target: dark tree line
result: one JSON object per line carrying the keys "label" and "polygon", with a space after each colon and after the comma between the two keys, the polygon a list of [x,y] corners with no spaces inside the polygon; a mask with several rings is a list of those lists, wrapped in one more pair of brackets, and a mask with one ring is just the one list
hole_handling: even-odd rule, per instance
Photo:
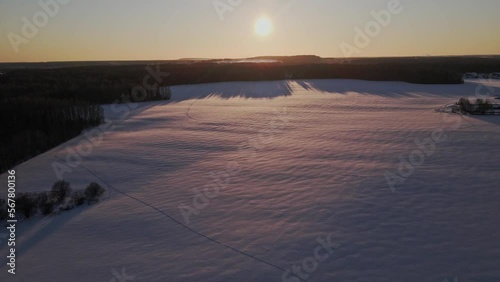
{"label": "dark tree line", "polygon": [[0,100],[0,120],[2,124],[0,131],[0,171],[3,172],[15,165],[44,152],[51,148],[79,135],[83,130],[100,124],[104,121],[103,110],[99,105],[92,103],[73,100],[64,100],[48,98],[27,97],[7,98]]}
{"label": "dark tree line", "polygon": [[[427,61],[369,60],[354,60],[349,63],[324,63],[320,58],[299,57],[292,60],[280,59],[286,63],[271,63],[221,64],[214,62],[170,63],[150,67],[148,64],[87,66],[35,69],[19,69],[6,72],[0,79],[0,98],[24,96],[80,100],[102,104],[107,104],[122,100],[122,95],[128,95],[131,102],[136,100],[131,94],[135,87],[145,87],[145,77],[148,84],[155,86],[142,101],[163,99],[154,93],[157,87],[165,86],[232,81],[249,81],[295,79],[359,79],[370,80],[403,81],[414,83],[437,83],[441,84],[462,83],[463,70],[468,68],[455,64]],[[148,68],[170,74],[156,81]]]}

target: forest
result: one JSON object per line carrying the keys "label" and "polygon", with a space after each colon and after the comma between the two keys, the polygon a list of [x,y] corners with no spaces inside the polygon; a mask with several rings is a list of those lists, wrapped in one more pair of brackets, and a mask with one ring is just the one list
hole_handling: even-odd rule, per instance
{"label": "forest", "polygon": [[21,97],[11,97],[2,99],[0,103],[0,118],[2,125],[0,132],[0,172],[3,172],[22,162],[46,151],[62,143],[79,135],[84,129],[99,125],[104,121],[103,110],[98,104],[81,101],[57,99],[40,97],[19,96]]}

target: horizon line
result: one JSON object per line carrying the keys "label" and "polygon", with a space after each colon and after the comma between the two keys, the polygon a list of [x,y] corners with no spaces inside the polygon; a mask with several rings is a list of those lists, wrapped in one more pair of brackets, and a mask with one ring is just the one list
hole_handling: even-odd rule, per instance
{"label": "horizon line", "polygon": [[370,59],[399,58],[427,58],[450,57],[491,57],[500,56],[500,53],[496,54],[478,54],[458,55],[454,54],[448,55],[412,55],[390,56],[375,56],[343,57],[323,57],[316,55],[307,54],[289,55],[261,55],[249,57],[225,58],[188,58],[166,59],[134,59],[126,60],[128,59],[108,60],[94,60],[56,61],[58,60],[50,61],[17,61],[9,62],[1,61],[0,65],[7,64],[38,64],[61,63],[77,63],[108,62],[163,62],[186,61],[193,61],[198,60],[202,61],[219,60],[237,60],[257,58],[268,57],[280,57],[287,58],[304,56],[318,57],[322,59]]}

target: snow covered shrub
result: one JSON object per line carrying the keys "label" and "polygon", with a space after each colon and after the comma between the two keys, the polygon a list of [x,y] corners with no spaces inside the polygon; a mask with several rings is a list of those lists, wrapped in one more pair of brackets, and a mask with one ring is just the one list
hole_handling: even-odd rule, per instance
{"label": "snow covered shrub", "polygon": [[54,203],[51,198],[48,192],[40,192],[42,193],[35,194],[35,199],[37,203],[38,208],[43,215],[49,215],[53,213],[54,209]]}
{"label": "snow covered shrub", "polygon": [[59,208],[59,211],[68,211],[72,210],[75,206],[74,207],[72,203],[69,203]]}
{"label": "snow covered shrub", "polygon": [[71,196],[71,204],[75,207],[76,207],[80,206],[84,204],[86,200],[86,198],[83,192],[81,191],[75,191]]}
{"label": "snow covered shrub", "polygon": [[475,108],[476,106],[475,112],[476,114],[480,114],[483,115],[487,113],[494,108],[493,107],[493,106],[489,101],[481,99],[477,99],[475,103]]}
{"label": "snow covered shrub", "polygon": [[473,110],[473,106],[469,100],[470,99],[464,98],[460,98],[459,102],[458,103],[459,109],[461,113],[469,113]]}
{"label": "snow covered shrub", "polygon": [[69,183],[63,180],[62,180],[55,182],[52,187],[51,194],[51,198],[55,204],[62,204],[69,195],[70,195],[71,191],[71,187]]}
{"label": "snow covered shrub", "polygon": [[36,200],[33,196],[33,195],[29,194],[25,193],[27,194],[18,194],[18,196],[16,199],[16,203],[17,211],[23,215],[27,219],[31,217],[36,214],[37,210],[37,204]]}
{"label": "snow covered shrub", "polygon": [[103,188],[98,184],[94,182],[93,182],[89,184],[85,191],[85,197],[88,203],[89,204],[93,203],[98,202],[104,193],[105,191],[105,189]]}
{"label": "snow covered shrub", "polygon": [[465,98],[461,98],[457,104],[461,113],[467,113],[471,114],[482,115],[486,114],[493,109],[493,106],[489,101],[481,99],[477,99],[474,103],[469,100],[470,99]]}
{"label": "snow covered shrub", "polygon": [[7,203],[4,199],[0,199],[0,220],[4,220],[7,219],[8,214],[7,209]]}

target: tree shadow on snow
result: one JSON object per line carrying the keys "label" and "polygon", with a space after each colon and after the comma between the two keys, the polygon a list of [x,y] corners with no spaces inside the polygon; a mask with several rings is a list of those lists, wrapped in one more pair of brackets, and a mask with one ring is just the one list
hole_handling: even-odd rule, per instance
{"label": "tree shadow on snow", "polygon": [[474,96],[481,84],[476,82],[467,82],[463,84],[436,85],[416,84],[394,81],[376,81],[354,80],[341,79],[339,80],[307,80],[297,81],[304,89],[309,90],[316,91],[321,93],[340,94],[357,93],[365,95],[376,95],[390,98],[417,97],[424,95],[429,96],[450,97]]}
{"label": "tree shadow on snow", "polygon": [[[256,99],[271,99],[279,97],[291,96],[294,90],[300,90],[316,91],[320,93],[341,94],[357,93],[365,95],[376,95],[390,98],[417,97],[424,95],[427,96],[449,97],[451,98],[473,96],[486,91],[486,89],[495,93],[500,93],[500,88],[489,86],[487,88],[481,84],[485,81],[466,81],[465,84],[416,84],[404,82],[392,81],[374,81],[343,79],[308,79],[304,80],[233,82],[214,83],[199,85],[188,85],[172,86],[173,93],[171,102],[179,102],[192,99],[216,98],[225,99],[235,98]],[[297,89],[298,84],[301,89]]]}
{"label": "tree shadow on snow", "polygon": [[478,115],[474,115],[469,117],[484,122],[500,126],[500,115],[483,115],[485,116]]}
{"label": "tree shadow on snow", "polygon": [[[45,239],[49,237],[59,229],[68,223],[74,218],[86,210],[87,206],[82,206],[72,210],[46,217],[42,217],[38,216],[19,223],[25,225],[23,228],[16,228],[18,240],[20,244],[17,250],[17,256],[22,256]],[[1,265],[0,268],[4,268]]]}
{"label": "tree shadow on snow", "polygon": [[273,98],[290,96],[292,93],[292,89],[289,81],[260,81],[258,82],[242,82],[220,83],[214,83],[199,85],[188,85],[174,86],[172,90],[173,93],[171,102],[180,102],[185,100],[198,99],[213,98],[228,99],[233,98],[256,99],[273,99]]}

